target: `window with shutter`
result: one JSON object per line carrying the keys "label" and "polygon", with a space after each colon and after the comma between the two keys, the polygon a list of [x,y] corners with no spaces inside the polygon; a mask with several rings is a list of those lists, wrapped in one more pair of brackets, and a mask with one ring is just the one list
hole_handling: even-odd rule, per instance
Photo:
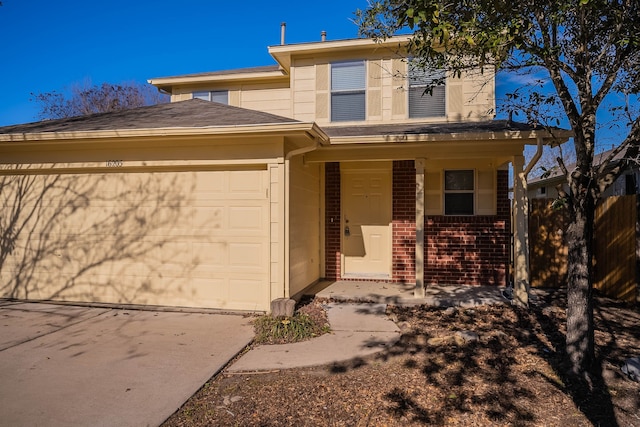
{"label": "window with shutter", "polygon": [[361,121],[365,120],[366,82],[365,61],[350,61],[331,64],[331,121]]}
{"label": "window with shutter", "polygon": [[[409,118],[416,118],[442,117],[446,116],[445,99],[446,92],[444,83],[445,75],[443,70],[423,70],[411,62],[409,64],[409,91],[408,95],[409,103]],[[425,91],[429,86],[435,84],[436,86],[431,87],[431,92]]]}

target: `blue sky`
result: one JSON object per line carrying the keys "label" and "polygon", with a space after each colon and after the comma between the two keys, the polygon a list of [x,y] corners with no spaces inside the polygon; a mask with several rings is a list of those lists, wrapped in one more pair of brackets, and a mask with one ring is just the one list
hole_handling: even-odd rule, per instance
{"label": "blue sky", "polygon": [[155,1],[138,0],[82,1],[3,0],[0,9],[0,79],[3,83],[0,105],[0,126],[35,121],[37,112],[36,104],[30,101],[30,94],[58,90],[90,79],[91,83],[137,81],[143,82],[154,77],[254,66],[276,64],[267,52],[267,46],[280,43],[280,22],[287,22],[286,43],[318,41],[322,30],[326,30],[328,39],[357,38],[357,28],[351,21],[355,9],[367,7],[367,0],[296,2],[279,0],[263,1],[246,0],[242,2],[205,0]]}
{"label": "blue sky", "polygon": [[[280,44],[280,22],[287,22],[286,43],[318,41],[322,30],[326,30],[328,39],[357,38],[357,26],[351,21],[357,8],[367,8],[368,0],[325,0],[320,2],[264,1],[246,0],[240,3],[226,1],[184,0],[180,2],[161,0],[150,1],[144,0],[81,1],[3,0],[0,9],[0,78],[3,84],[0,100],[0,126],[37,121],[37,105],[30,100],[31,94],[63,90],[74,84],[136,81],[143,82],[150,78],[191,73],[275,64],[267,51],[267,46]],[[497,82],[497,104],[506,92],[523,83],[521,77],[501,74]],[[620,132],[602,135],[601,147],[608,148],[620,140]]]}

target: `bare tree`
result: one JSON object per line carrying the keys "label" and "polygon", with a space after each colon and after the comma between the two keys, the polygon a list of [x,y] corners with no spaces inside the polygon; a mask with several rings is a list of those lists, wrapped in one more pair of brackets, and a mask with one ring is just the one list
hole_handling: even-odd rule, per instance
{"label": "bare tree", "polygon": [[[557,122],[551,124],[568,123],[574,134],[573,143],[576,158],[575,167],[569,171],[562,158],[556,159],[569,187],[568,205],[570,220],[566,234],[568,246],[568,298],[566,346],[572,374],[590,383],[590,375],[596,368],[593,315],[593,237],[595,206],[604,191],[633,161],[637,161],[640,144],[640,116],[623,101],[636,98],[640,90],[640,2],[636,0],[471,0],[447,2],[440,0],[382,0],[371,3],[368,9],[356,12],[356,19],[362,35],[383,39],[400,31],[410,30],[413,34],[408,47],[410,53],[426,68],[443,69],[450,75],[458,76],[467,70],[488,68],[523,73],[535,79],[541,79],[549,85],[522,93],[514,92],[509,100],[530,122],[544,124],[544,118],[552,119],[555,111]],[[600,163],[594,162],[599,114],[612,101],[623,100],[608,110],[615,115],[627,137],[621,137],[609,157]],[[625,153],[624,160],[609,168],[611,160],[620,153]]]}
{"label": "bare tree", "polygon": [[168,102],[168,96],[159,92],[156,88],[148,84],[141,84],[137,82],[130,82],[117,84],[103,83],[99,85],[75,84],[68,89],[61,92],[55,91],[36,94],[31,93],[31,100],[37,102],[40,108],[38,119],[56,119],[123,110],[161,103]]}

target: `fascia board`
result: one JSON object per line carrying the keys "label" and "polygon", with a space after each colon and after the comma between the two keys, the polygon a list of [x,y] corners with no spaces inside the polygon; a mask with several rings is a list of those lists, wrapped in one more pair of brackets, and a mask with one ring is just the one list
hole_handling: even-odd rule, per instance
{"label": "fascia board", "polygon": [[329,53],[334,54],[340,52],[361,50],[368,51],[383,48],[397,48],[398,46],[405,45],[410,40],[410,36],[396,36],[385,40],[377,41],[368,38],[331,41],[279,45],[269,46],[268,51],[287,73],[291,65],[291,57],[299,55],[320,55]]}
{"label": "fascia board", "polygon": [[240,73],[218,74],[209,75],[187,76],[183,76],[149,79],[147,82],[157,87],[167,87],[194,84],[222,82],[245,81],[255,81],[253,82],[263,81],[288,80],[288,75],[282,70],[277,71],[250,73]]}
{"label": "fascia board", "polygon": [[574,135],[568,131],[563,131],[552,134],[546,131],[506,131],[504,132],[471,132],[457,133],[435,134],[396,134],[359,136],[331,137],[331,145],[350,144],[357,144],[384,143],[395,142],[399,143],[408,142],[428,142],[451,141],[481,141],[493,140],[498,141],[511,140],[528,145],[535,145],[537,136],[542,136],[547,143],[562,144]]}
{"label": "fascia board", "polygon": [[329,138],[314,122],[294,122],[290,123],[264,124],[250,125],[197,127],[187,127],[128,129],[102,130],[94,131],[53,132],[0,134],[0,146],[5,146],[14,143],[22,144],[36,142],[58,142],[65,141],[71,143],[78,141],[127,138],[193,137],[200,136],[215,137],[248,136],[301,135],[313,139],[318,139],[321,145],[328,143]]}

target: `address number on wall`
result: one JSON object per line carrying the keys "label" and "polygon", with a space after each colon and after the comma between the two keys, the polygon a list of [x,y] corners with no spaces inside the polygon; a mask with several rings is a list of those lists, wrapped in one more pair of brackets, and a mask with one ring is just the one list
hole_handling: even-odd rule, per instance
{"label": "address number on wall", "polygon": [[106,163],[106,167],[111,168],[116,168],[123,167],[123,160],[107,160]]}

